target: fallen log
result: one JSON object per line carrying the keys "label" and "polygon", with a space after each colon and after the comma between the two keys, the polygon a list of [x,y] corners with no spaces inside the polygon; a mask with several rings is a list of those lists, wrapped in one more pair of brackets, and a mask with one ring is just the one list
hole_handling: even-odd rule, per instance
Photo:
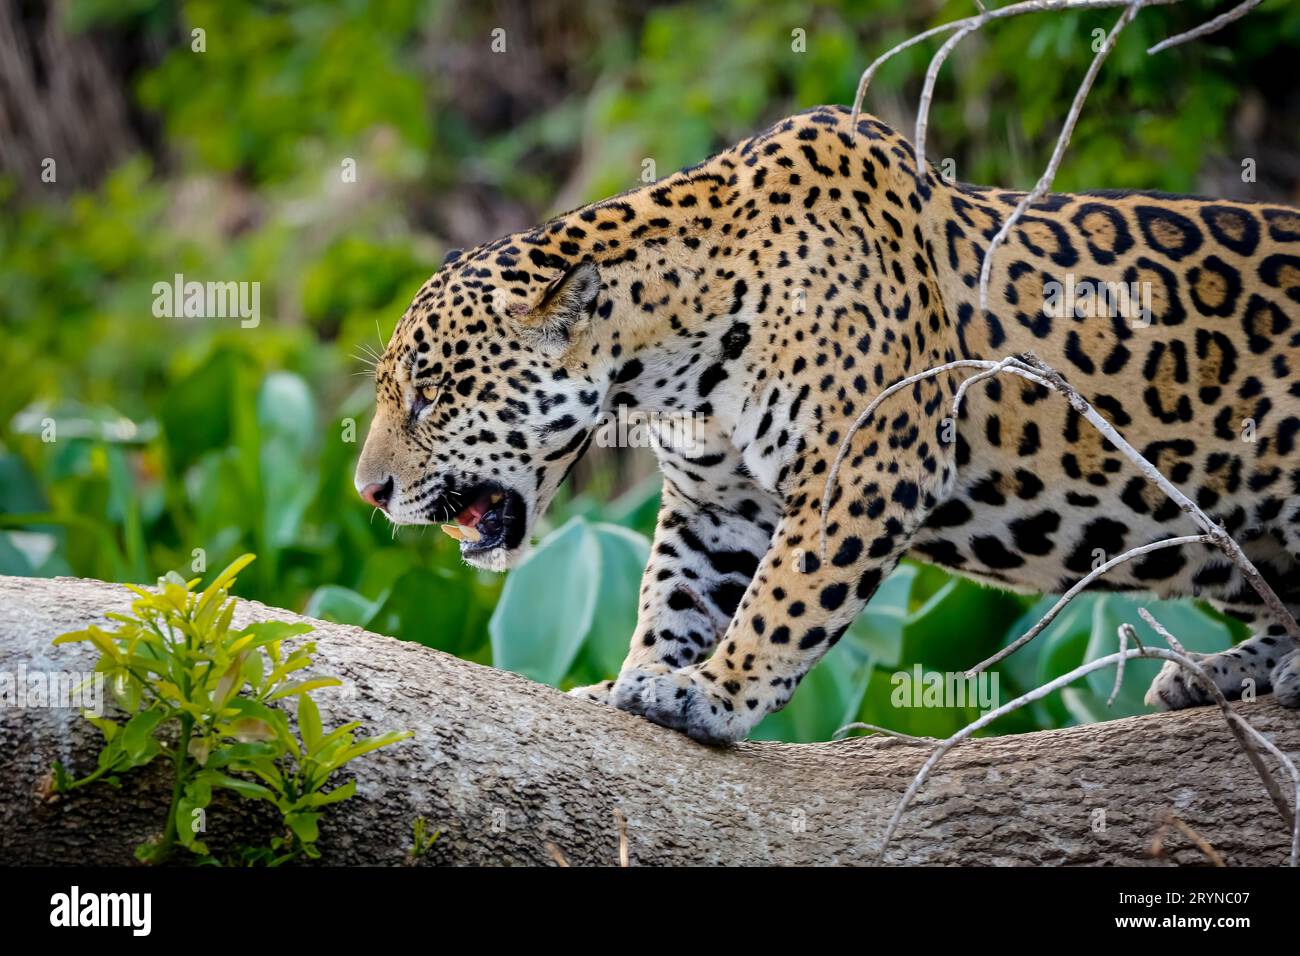
{"label": "fallen log", "polygon": [[[324,864],[404,865],[417,816],[442,833],[420,863],[618,865],[621,817],[631,865],[873,864],[886,822],[929,750],[891,739],[864,738],[821,744],[746,743],[718,750],[610,708],[578,701],[521,677],[353,627],[313,621],[317,671],[341,677],[346,685],[316,693],[326,728],[359,719],[365,733],[412,729],[415,737],[355,762],[358,794],[325,815],[320,843]],[[1182,829],[1162,824],[1170,811],[1231,865],[1277,865],[1286,862],[1291,836],[1215,707],[1045,732],[974,740],[959,746],[936,768],[887,849],[885,864],[1206,865],[1209,858]],[[99,732],[70,708],[14,707],[6,700],[0,716],[0,864],[130,864],[134,847],[157,832],[166,814],[170,785],[161,761],[125,775],[120,791],[97,785],[48,799],[45,788],[55,759],[81,775],[92,768],[101,743]],[[96,659],[87,645],[50,646],[54,637],[129,608],[131,595],[124,587],[90,580],[0,577],[0,674],[87,671]],[[264,842],[266,821],[249,800],[213,805],[205,840]],[[1286,752],[1300,751],[1300,717],[1264,699],[1235,707]],[[241,600],[236,621],[309,618]],[[1149,855],[1156,832],[1162,833],[1163,857]]]}

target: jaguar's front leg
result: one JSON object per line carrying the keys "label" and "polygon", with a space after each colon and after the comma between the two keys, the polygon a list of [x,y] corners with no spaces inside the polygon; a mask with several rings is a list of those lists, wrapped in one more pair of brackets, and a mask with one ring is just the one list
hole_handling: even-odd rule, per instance
{"label": "jaguar's front leg", "polygon": [[626,699],[617,705],[706,743],[717,744],[741,740],[767,714],[785,706],[802,679],[840,637],[905,551],[913,534],[937,500],[930,489],[932,476],[913,479],[890,473],[888,483],[856,479],[837,496],[828,519],[826,559],[819,558],[820,489],[794,497],[799,506],[783,519],[714,656],[677,672],[648,677],[626,690]]}
{"label": "jaguar's front leg", "polygon": [[649,561],[642,578],[637,625],[618,679],[575,689],[569,693],[585,700],[610,703],[626,710],[636,710],[629,699],[644,681],[707,658],[726,629],[744,592],[770,543],[776,519],[774,506],[755,497],[730,496],[718,501],[698,501],[667,477]]}

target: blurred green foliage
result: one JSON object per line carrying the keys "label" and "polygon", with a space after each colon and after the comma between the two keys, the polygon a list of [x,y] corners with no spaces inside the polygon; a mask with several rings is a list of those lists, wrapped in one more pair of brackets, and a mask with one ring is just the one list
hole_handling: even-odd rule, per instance
{"label": "blurred green foliage", "polygon": [[[859,73],[875,55],[922,28],[972,12],[969,0],[919,4],[909,0],[715,0],[651,6],[594,1],[516,9],[415,0],[261,3],[250,0],[71,0],[67,26],[137,37],[157,55],[124,78],[127,96],[158,131],[92,192],[46,200],[29,181],[0,181],[0,574],[78,574],[145,583],[172,569],[188,576],[252,550],[262,559],[240,582],[241,595],[392,634],[564,686],[594,681],[615,671],[635,615],[637,579],[657,505],[655,479],[622,489],[608,459],[556,504],[535,557],[505,579],[469,571],[442,535],[392,529],[357,501],[350,477],[373,397],[357,350],[377,347],[452,240],[488,240],[496,223],[529,220],[638,185],[648,158],[664,176],[790,112],[823,102],[850,103]],[[1227,152],[1232,114],[1264,69],[1283,76],[1300,38],[1300,7],[1270,0],[1224,35],[1150,58],[1148,44],[1208,17],[1212,2],[1144,10],[1101,75],[1057,182],[1060,189],[1111,187],[1194,189],[1205,157]],[[1041,605],[905,564],[786,711],[766,720],[758,736],[790,740],[823,739],[854,718],[915,733],[947,734],[968,720],[969,711],[893,708],[891,674],[913,667],[962,670],[1017,636]],[[1037,176],[1091,53],[1092,31],[1112,24],[1115,12],[1020,17],[970,37],[945,68],[931,116],[930,155],[955,157],[960,179],[1025,186]],[[1132,601],[1108,595],[1086,598],[999,672],[1003,699],[1111,648],[1118,620],[1137,622]],[[261,282],[262,323],[154,318],[151,287],[180,273],[192,278]],[[1100,682],[1069,689],[1006,723],[1003,731],[1091,720],[1139,709],[1144,666],[1137,664],[1119,704],[1107,711]],[[908,124],[933,44],[920,45],[880,71],[865,108]],[[1188,604],[1157,610],[1192,648],[1224,647],[1241,632]],[[507,54],[490,53],[491,29],[509,23]],[[347,159],[356,162],[357,183],[339,175]],[[204,30],[204,52],[193,51],[194,28]]]}

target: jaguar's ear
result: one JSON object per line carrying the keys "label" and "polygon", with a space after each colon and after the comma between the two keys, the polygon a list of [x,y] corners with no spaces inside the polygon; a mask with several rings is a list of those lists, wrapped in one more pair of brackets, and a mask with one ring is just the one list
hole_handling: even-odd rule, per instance
{"label": "jaguar's ear", "polygon": [[552,349],[563,350],[590,320],[595,310],[601,283],[599,271],[592,262],[583,262],[569,268],[548,285],[537,302],[520,320],[523,327],[538,343]]}
{"label": "jaguar's ear", "polygon": [[443,262],[439,268],[444,268],[460,259],[464,251],[459,248],[449,248],[445,254]]}

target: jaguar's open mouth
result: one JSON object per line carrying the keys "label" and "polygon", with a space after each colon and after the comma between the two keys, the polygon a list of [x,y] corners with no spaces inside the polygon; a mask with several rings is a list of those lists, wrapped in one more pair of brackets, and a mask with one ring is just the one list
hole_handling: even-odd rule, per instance
{"label": "jaguar's open mouth", "polygon": [[502,546],[509,551],[519,547],[526,529],[526,506],[521,496],[513,490],[494,482],[487,482],[472,487],[461,499],[470,503],[454,516],[454,523],[442,525],[443,531],[459,541],[462,557],[487,553]]}

